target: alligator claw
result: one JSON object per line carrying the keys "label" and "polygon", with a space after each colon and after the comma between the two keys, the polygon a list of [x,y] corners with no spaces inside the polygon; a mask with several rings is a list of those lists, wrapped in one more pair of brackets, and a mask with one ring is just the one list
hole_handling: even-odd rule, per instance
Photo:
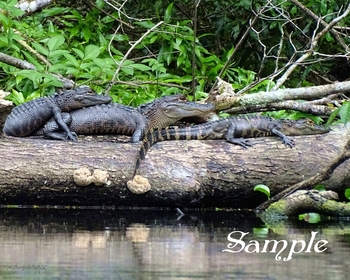
{"label": "alligator claw", "polygon": [[253,144],[251,144],[249,140],[241,138],[229,138],[231,139],[227,139],[227,141],[233,144],[238,145],[239,145],[245,149],[249,149],[247,148],[253,146]]}
{"label": "alligator claw", "polygon": [[75,142],[78,140],[78,137],[76,133],[74,132],[70,132],[67,134],[67,138],[65,139],[70,140],[72,141]]}
{"label": "alligator claw", "polygon": [[285,137],[282,139],[282,143],[291,148],[293,148],[295,145],[294,140],[287,137]]}

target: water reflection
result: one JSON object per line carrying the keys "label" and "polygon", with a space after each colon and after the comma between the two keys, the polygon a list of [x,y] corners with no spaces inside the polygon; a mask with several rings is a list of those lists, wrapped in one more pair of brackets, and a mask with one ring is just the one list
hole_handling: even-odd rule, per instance
{"label": "water reflection", "polygon": [[[300,221],[270,223],[265,230],[258,230],[267,226],[251,212],[187,212],[181,218],[175,210],[156,211],[152,210],[119,210],[111,211],[87,210],[0,209],[1,218],[0,227],[0,279],[103,279],[346,279],[344,275],[349,275],[350,232],[349,221],[329,221],[315,225],[309,225]],[[293,241],[291,240],[310,240],[311,231],[317,231],[317,240],[324,239],[328,240],[328,250],[323,253],[302,253],[293,255],[293,259],[287,262],[275,261],[275,253],[222,253],[228,244],[227,235],[233,231],[249,232],[245,239],[246,244],[251,240],[255,240],[262,245],[266,239]]]}

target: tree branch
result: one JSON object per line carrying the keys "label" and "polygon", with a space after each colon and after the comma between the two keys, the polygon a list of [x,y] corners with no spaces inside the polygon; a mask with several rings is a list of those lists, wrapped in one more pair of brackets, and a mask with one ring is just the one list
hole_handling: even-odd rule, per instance
{"label": "tree branch", "polygon": [[161,21],[159,22],[151,28],[145,33],[133,44],[132,45],[124,56],[122,60],[118,63],[118,67],[108,87],[106,88],[105,93],[106,94],[108,94],[110,92],[111,88],[115,81],[124,62],[127,58],[133,49],[149,34],[159,26],[164,23]]}
{"label": "tree branch", "polygon": [[311,41],[309,50],[304,53],[301,57],[294,62],[282,76],[283,77],[279,78],[275,85],[272,89],[274,91],[280,88],[281,85],[286,81],[289,76],[295,69],[297,67],[303,62],[312,54],[316,47],[320,38],[324,36],[330,29],[349,14],[350,10],[350,3],[349,5],[342,15],[334,19],[320,32],[316,35],[312,41]]}

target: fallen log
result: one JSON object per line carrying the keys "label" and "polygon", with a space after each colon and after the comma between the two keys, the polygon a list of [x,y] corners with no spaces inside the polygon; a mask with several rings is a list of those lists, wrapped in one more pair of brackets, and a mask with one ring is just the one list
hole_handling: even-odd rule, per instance
{"label": "fallen log", "polygon": [[[0,179],[0,204],[65,205],[132,206],[172,207],[219,207],[254,208],[266,199],[264,195],[253,191],[254,185],[261,184],[269,185],[272,195],[297,182],[314,175],[333,160],[350,135],[350,127],[337,126],[329,134],[293,137],[297,146],[291,149],[284,146],[279,139],[273,137],[250,139],[254,146],[246,150],[221,140],[201,141],[171,141],[158,143],[151,148],[138,173],[149,180],[152,189],[144,194],[134,194],[127,189],[126,182],[131,179],[139,144],[87,141],[80,141],[76,143],[53,141],[42,139],[5,137],[0,138],[0,156],[1,160]],[[331,178],[323,183],[327,189],[335,191],[341,195],[350,185],[350,160],[338,167]],[[74,179],[77,173],[82,176],[87,175],[91,180],[87,186],[78,186]],[[88,174],[81,172],[82,168],[88,170]]]}
{"label": "fallen log", "polygon": [[290,216],[297,216],[304,213],[317,213],[321,215],[332,216],[350,216],[350,203],[343,203],[336,201],[339,199],[338,194],[332,191],[319,191],[314,189],[312,190],[299,190],[284,198],[279,200],[275,203],[271,204],[268,209],[261,214],[263,216],[281,217]]}

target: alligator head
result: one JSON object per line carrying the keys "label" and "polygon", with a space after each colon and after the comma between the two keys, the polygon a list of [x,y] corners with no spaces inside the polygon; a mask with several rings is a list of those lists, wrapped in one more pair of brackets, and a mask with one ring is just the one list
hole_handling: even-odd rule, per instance
{"label": "alligator head", "polygon": [[181,119],[191,117],[201,117],[205,118],[209,115],[215,112],[215,105],[210,103],[211,104],[203,104],[189,101],[185,96],[181,94],[176,94],[178,95],[164,96],[155,100],[154,101],[140,106],[138,109],[143,116],[148,119],[149,127],[166,127],[175,123]]}
{"label": "alligator head", "polygon": [[76,109],[80,109],[85,107],[102,104],[109,104],[112,100],[111,96],[98,95],[88,87],[81,87],[72,90],[68,90],[54,96],[56,100],[57,104],[61,105],[60,107],[62,111],[71,111]]}
{"label": "alligator head", "polygon": [[330,128],[323,125],[319,125],[315,123],[310,119],[291,120],[285,119],[281,119],[277,121],[279,121],[281,126],[280,130],[283,134],[288,135],[304,135],[321,134],[326,133],[330,131]]}

